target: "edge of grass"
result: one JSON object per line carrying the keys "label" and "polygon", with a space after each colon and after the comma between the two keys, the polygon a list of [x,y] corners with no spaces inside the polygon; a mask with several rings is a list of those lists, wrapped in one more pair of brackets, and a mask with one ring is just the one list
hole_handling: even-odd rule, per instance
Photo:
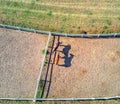
{"label": "edge of grass", "polygon": [[[66,8],[56,8],[59,10],[63,10],[62,15],[61,13],[57,14],[56,13],[55,8],[54,6],[50,7],[49,5],[45,10],[43,7],[44,11],[38,10],[36,12],[37,7],[38,7],[34,0],[32,1],[30,2],[32,3],[27,4],[23,2],[19,2],[19,4],[15,1],[9,4],[10,0],[9,2],[7,1],[2,0],[1,2],[2,2],[0,9],[1,9],[0,14],[0,23],[3,24],[13,25],[18,26],[30,28],[47,31],[55,32],[68,33],[72,33],[79,34],[85,31],[89,34],[95,33],[93,34],[108,33],[120,33],[120,21],[119,23],[120,18],[119,14],[112,18],[113,17],[109,17],[106,13],[106,15],[102,15],[97,17],[95,13],[94,15],[94,12],[90,10],[85,10],[84,9],[83,14],[79,14],[75,15],[63,13]],[[77,11],[78,10],[70,9],[70,12],[75,13],[71,10]],[[106,26],[109,28],[105,29],[105,27]],[[52,8],[51,9],[51,10],[48,9]],[[32,9],[31,7],[32,5]]]}

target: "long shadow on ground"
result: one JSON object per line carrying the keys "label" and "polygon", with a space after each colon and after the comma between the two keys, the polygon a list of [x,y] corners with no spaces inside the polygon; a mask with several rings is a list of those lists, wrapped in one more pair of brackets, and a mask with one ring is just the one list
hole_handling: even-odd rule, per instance
{"label": "long shadow on ground", "polygon": [[[51,61],[53,48],[54,47],[55,35],[53,38],[51,49],[49,53],[49,59],[46,66],[47,66],[45,74],[45,78],[43,79],[42,80],[43,83],[42,86],[43,84],[42,89],[42,93],[40,97],[43,98],[45,94],[45,90],[46,84],[48,84],[52,82],[50,80],[46,80],[48,79],[48,75],[50,67],[50,63]],[[52,78],[52,72],[51,70],[51,75],[50,75]],[[50,77],[50,79],[51,79],[51,78]],[[50,85],[49,84],[49,86],[50,86]]]}
{"label": "long shadow on ground", "polygon": [[[57,43],[55,49],[54,47],[56,36],[53,36],[53,39],[51,49],[49,53],[50,57],[49,55],[49,61],[48,59],[46,72],[45,75],[46,73],[44,80],[43,87],[42,91],[41,98],[45,97],[46,99],[48,97],[50,89],[52,78],[53,68],[56,55],[56,51],[60,44],[59,39],[60,41],[60,37],[58,35]],[[53,56],[53,61],[51,64],[52,54]]]}
{"label": "long shadow on ground", "polygon": [[[71,66],[71,62],[74,56],[75,55],[71,54],[70,55],[69,57],[69,52],[71,48],[71,45],[62,45],[62,42],[60,42],[60,36],[56,37],[58,36],[53,36],[53,40],[51,45],[51,49],[49,53],[49,57],[48,55],[49,59],[47,63],[47,66],[45,74],[44,80],[41,81],[43,81],[43,85],[42,90],[41,98],[47,98],[49,94],[51,86],[52,76],[54,65],[55,60],[57,52],[61,52],[64,56],[65,57],[59,57],[63,59],[64,59],[64,64],[60,65],[57,66],[70,67]],[[58,50],[58,47],[61,46],[63,47],[63,50],[61,51]],[[55,41],[57,38],[57,42],[55,47],[54,49]],[[52,59],[52,64],[51,62]]]}

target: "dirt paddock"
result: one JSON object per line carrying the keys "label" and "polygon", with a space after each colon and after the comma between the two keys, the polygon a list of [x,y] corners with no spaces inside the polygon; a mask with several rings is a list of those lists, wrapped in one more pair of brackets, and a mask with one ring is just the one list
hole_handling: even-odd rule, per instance
{"label": "dirt paddock", "polygon": [[[52,51],[50,63],[44,92],[47,92],[47,97],[51,98],[78,97],[93,97],[116,96],[120,96],[120,42],[120,38],[97,39],[87,39],[77,38],[59,37],[55,37],[55,41],[54,46],[55,47],[57,42],[60,41],[60,47],[52,49],[57,51]],[[23,98],[27,97],[32,98],[34,97],[35,88],[37,79],[39,73],[39,69],[41,65],[43,54],[40,52],[45,48],[45,44],[47,40],[47,36],[39,35],[32,33],[23,32],[16,30],[0,29],[0,97],[16,97]],[[58,66],[54,64],[55,55],[59,53],[59,61]],[[43,76],[46,75],[46,70],[43,70]]]}
{"label": "dirt paddock", "polygon": [[[60,56],[59,63],[58,65],[54,65],[51,70],[52,70],[52,74],[50,76],[52,80],[50,85],[48,97],[53,98],[76,97],[81,97],[79,98],[88,97],[105,97],[116,96],[120,96],[120,39],[118,38],[98,39],[86,39],[76,38],[60,37],[60,41],[61,43],[56,52],[59,52]],[[56,43],[58,39],[56,38]],[[49,79],[47,79],[48,81],[49,83]],[[54,53],[52,56],[53,57]]]}
{"label": "dirt paddock", "polygon": [[23,97],[32,98],[34,97],[35,88],[37,79],[39,73],[39,69],[41,65],[43,54],[40,52],[45,48],[45,44],[48,38],[42,35],[38,35],[34,33],[32,33],[22,32],[17,30],[1,29],[0,27],[0,97],[10,97],[10,98],[14,97],[25,98]]}

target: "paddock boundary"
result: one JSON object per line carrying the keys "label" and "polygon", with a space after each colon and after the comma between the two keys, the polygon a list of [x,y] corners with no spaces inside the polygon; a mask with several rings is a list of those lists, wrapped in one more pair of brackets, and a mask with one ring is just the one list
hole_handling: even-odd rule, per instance
{"label": "paddock boundary", "polygon": [[[120,38],[120,33],[116,33],[106,34],[71,34],[63,33],[51,32],[51,35],[56,36],[60,36],[71,37],[75,37],[78,38],[76,37],[85,38]],[[35,33],[46,35],[49,35],[50,32],[48,31],[44,31],[32,29],[20,27],[8,25],[2,24],[0,24],[0,28],[3,28],[10,29],[23,31]]]}
{"label": "paddock boundary", "polygon": [[38,77],[36,87],[34,96],[34,100],[33,100],[35,103],[36,99],[36,98],[38,90],[39,83],[41,78],[42,72],[44,65],[45,60],[47,52],[50,39],[51,35],[51,33],[49,33],[48,39],[46,44],[44,57],[43,58],[42,63]]}
{"label": "paddock boundary", "polygon": [[33,100],[38,101],[89,101],[93,100],[91,101],[98,100],[115,100],[120,99],[120,96],[115,96],[111,97],[102,97],[98,98],[100,97],[94,98],[35,98],[37,99],[31,98],[0,98],[0,100],[9,100],[22,101],[35,101]]}
{"label": "paddock boundary", "polygon": [[50,39],[51,36],[60,36],[71,37],[90,38],[120,38],[120,33],[104,34],[89,34],[91,35],[87,34],[70,34],[60,33],[52,32],[37,30],[26,28],[18,27],[9,25],[1,24],[0,23],[0,28],[3,28],[10,29],[23,31],[35,33],[46,35],[49,35],[48,38],[45,49],[45,54],[43,58],[42,63],[39,74],[37,81],[37,83],[35,91],[34,98],[0,98],[0,100],[5,100],[20,101],[35,101],[33,102],[40,101],[88,101],[93,100],[91,101],[98,100],[115,100],[120,99],[120,96],[105,97],[87,98],[36,98],[37,93],[40,79],[41,77],[42,71],[44,64],[44,62],[46,55],[48,47],[48,46]]}

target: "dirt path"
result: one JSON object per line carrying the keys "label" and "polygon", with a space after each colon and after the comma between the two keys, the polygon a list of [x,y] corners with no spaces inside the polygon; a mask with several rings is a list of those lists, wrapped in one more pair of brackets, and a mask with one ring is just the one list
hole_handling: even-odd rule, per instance
{"label": "dirt path", "polygon": [[41,52],[42,49],[44,49],[47,37],[46,37],[42,35],[36,35],[38,34],[24,32],[6,29],[1,29],[0,27],[0,97],[29,97],[33,98],[35,90],[36,83],[41,63],[43,55]]}
{"label": "dirt path", "polygon": [[90,39],[70,38],[60,37],[60,42],[62,42],[61,46],[56,51],[60,53],[60,58],[59,65],[54,65],[52,70],[52,79],[49,94],[48,98],[49,97],[53,97],[57,98],[62,97],[95,97],[114,96],[120,96],[120,47],[120,39]]}

